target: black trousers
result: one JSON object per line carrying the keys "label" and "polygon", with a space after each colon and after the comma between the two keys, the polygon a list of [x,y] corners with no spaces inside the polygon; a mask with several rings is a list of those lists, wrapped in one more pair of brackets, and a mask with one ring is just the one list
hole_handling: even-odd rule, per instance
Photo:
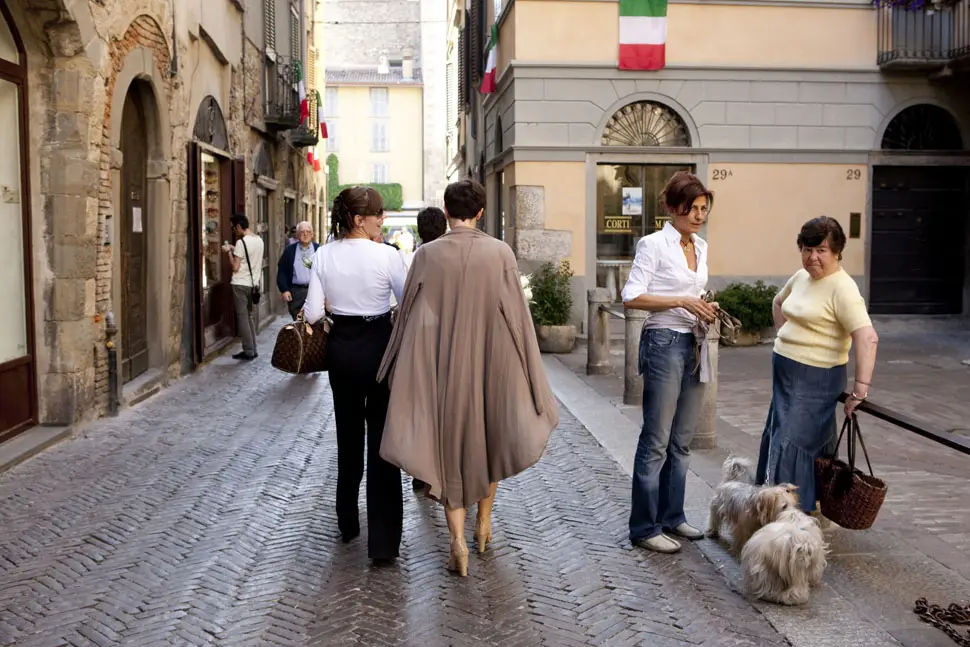
{"label": "black trousers", "polygon": [[403,507],[400,469],[383,460],[379,454],[389,400],[388,382],[377,383],[376,375],[391,334],[391,320],[389,314],[375,319],[334,315],[327,346],[330,381],[333,394],[338,446],[338,466],[336,506],[339,530],[346,539],[357,535],[360,529],[358,503],[360,485],[365,469],[364,451],[366,438],[368,554],[371,559],[390,559],[398,556],[402,533]]}

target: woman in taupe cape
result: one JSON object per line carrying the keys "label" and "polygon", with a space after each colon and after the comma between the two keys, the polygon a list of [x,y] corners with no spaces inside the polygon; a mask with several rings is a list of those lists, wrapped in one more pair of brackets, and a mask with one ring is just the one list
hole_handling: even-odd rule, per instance
{"label": "woman in taupe cape", "polygon": [[491,510],[497,483],[526,469],[539,459],[558,420],[557,404],[547,380],[512,249],[475,228],[485,206],[485,190],[476,182],[466,180],[449,185],[443,198],[452,231],[415,252],[394,329],[377,379],[390,378],[391,399],[381,447],[381,457],[428,484],[430,496],[444,503],[452,542],[449,569],[467,575],[468,551],[464,536],[465,508],[478,502],[476,537],[479,552],[484,552],[491,535]]}

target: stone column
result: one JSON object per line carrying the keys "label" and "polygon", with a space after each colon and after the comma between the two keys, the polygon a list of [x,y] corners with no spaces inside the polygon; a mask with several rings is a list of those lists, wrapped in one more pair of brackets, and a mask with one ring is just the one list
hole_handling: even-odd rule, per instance
{"label": "stone column", "polygon": [[608,290],[604,288],[594,288],[587,291],[588,312],[587,335],[587,362],[586,371],[587,375],[604,375],[610,373],[612,369],[610,358],[610,315],[603,308],[611,303],[611,296]]}
{"label": "stone column", "polygon": [[712,381],[705,385],[705,390],[700,417],[695,435],[690,445],[691,449],[711,449],[717,446],[716,432],[717,420],[717,397],[719,338],[716,326],[712,326],[708,332],[707,339],[710,346],[712,377]]}
{"label": "stone column", "polygon": [[639,347],[640,337],[646,315],[646,311],[624,308],[625,320],[625,351],[624,374],[624,404],[631,405],[638,405],[642,404],[643,386],[643,379],[638,373]]}

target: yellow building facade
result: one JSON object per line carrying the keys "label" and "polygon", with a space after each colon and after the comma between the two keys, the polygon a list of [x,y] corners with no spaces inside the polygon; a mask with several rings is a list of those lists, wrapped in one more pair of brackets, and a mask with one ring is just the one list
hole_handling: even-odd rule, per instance
{"label": "yellow building facade", "polygon": [[576,322],[584,320],[586,289],[608,286],[618,298],[639,239],[665,222],[657,199],[665,181],[675,170],[692,169],[715,193],[714,207],[703,235],[710,243],[710,287],[717,290],[734,281],[780,284],[801,266],[794,239],[805,220],[824,214],[838,219],[849,237],[843,263],[863,289],[875,314],[961,314],[970,305],[968,199],[970,155],[970,84],[961,66],[970,56],[970,4],[964,0],[929,13],[876,8],[867,0],[669,1],[667,12],[666,67],[658,71],[618,70],[619,3],[611,0],[507,0],[499,7],[473,0],[469,12],[453,6],[453,20],[471,43],[498,18],[497,92],[477,98],[478,60],[472,51],[465,70],[472,97],[462,111],[464,174],[484,180],[489,198],[487,228],[511,244],[524,268],[565,258],[575,270]]}
{"label": "yellow building facade", "polygon": [[405,79],[401,69],[390,68],[386,75],[374,70],[327,69],[326,107],[328,128],[327,153],[336,155],[339,167],[338,174],[340,184],[401,184],[404,209],[419,208],[423,203],[423,88],[418,78]]}

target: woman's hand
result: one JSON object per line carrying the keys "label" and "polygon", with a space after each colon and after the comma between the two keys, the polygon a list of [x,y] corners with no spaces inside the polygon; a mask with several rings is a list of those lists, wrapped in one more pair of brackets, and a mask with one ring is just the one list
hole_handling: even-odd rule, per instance
{"label": "woman's hand", "polygon": [[691,298],[687,297],[682,300],[681,307],[697,317],[701,320],[707,323],[712,323],[716,318],[716,311],[717,305],[707,302],[701,298]]}
{"label": "woman's hand", "polygon": [[860,386],[857,382],[856,386],[846,399],[844,410],[846,417],[851,417],[859,405],[864,401],[867,396],[867,392],[863,390],[865,387],[860,388]]}

